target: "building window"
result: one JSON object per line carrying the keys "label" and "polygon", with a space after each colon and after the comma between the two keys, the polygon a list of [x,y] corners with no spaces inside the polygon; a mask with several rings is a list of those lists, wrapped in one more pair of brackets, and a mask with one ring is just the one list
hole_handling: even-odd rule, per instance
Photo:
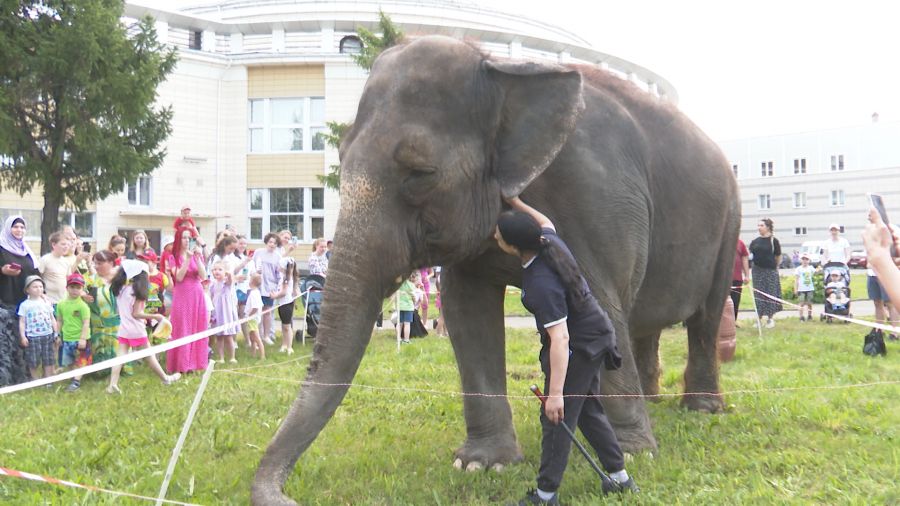
{"label": "building window", "polygon": [[794,192],[793,195],[793,208],[806,208],[806,192]]}
{"label": "building window", "polygon": [[844,155],[831,155],[831,171],[843,171],[845,166],[844,165]]}
{"label": "building window", "polygon": [[126,185],[126,191],[129,204],[135,206],[151,206],[152,181],[150,176],[140,176],[137,180]]}
{"label": "building window", "polygon": [[80,239],[94,239],[94,212],[89,212],[60,211],[59,222],[60,226],[65,225],[71,225]]}
{"label": "building window", "polygon": [[251,153],[312,152],[323,151],[325,147],[325,99],[320,97],[253,99],[249,100],[249,111],[248,140]]}
{"label": "building window", "polygon": [[766,210],[771,209],[771,194],[759,194],[758,197],[758,210]]}
{"label": "building window", "polygon": [[732,170],[735,177],[736,178],[740,177],[739,176],[739,165],[737,164],[733,164],[732,166]]}
{"label": "building window", "polygon": [[193,30],[189,32],[188,45],[189,49],[200,50],[202,47],[202,31],[198,30]]}
{"label": "building window", "polygon": [[40,209],[32,210],[26,209],[0,208],[0,222],[5,222],[9,216],[22,216],[26,224],[26,235],[25,239],[31,241],[41,241],[41,231],[42,212]]}
{"label": "building window", "polygon": [[761,162],[761,177],[769,177],[773,176],[774,171],[773,166],[774,168],[774,164],[771,160],[766,162]]}
{"label": "building window", "polygon": [[362,42],[358,37],[350,35],[342,38],[339,45],[339,49],[340,53],[345,54],[357,54],[361,53],[362,49]]}
{"label": "building window", "polygon": [[843,190],[831,190],[831,198],[830,205],[833,207],[839,207],[845,205],[845,198]]}
{"label": "building window", "polygon": [[254,241],[262,241],[266,233],[289,229],[298,240],[309,242],[324,235],[324,188],[273,188],[269,189],[248,189],[248,208],[250,239]]}
{"label": "building window", "polygon": [[793,159],[794,170],[793,174],[807,174],[807,162],[806,158]]}
{"label": "building window", "polygon": [[807,234],[807,227],[795,227],[794,231],[794,235],[797,236],[806,236]]}

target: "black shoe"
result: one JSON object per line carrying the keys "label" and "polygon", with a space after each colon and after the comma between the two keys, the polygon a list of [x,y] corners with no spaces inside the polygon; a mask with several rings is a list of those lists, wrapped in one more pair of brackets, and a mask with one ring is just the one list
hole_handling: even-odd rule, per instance
{"label": "black shoe", "polygon": [[604,495],[611,493],[622,493],[626,492],[637,493],[640,491],[633,478],[629,477],[625,482],[621,483],[617,482],[614,480],[604,480],[602,484],[602,490]]}
{"label": "black shoe", "polygon": [[559,506],[558,494],[554,493],[553,497],[549,500],[542,500],[535,489],[530,489],[527,493],[525,497],[517,503],[518,506],[539,505]]}

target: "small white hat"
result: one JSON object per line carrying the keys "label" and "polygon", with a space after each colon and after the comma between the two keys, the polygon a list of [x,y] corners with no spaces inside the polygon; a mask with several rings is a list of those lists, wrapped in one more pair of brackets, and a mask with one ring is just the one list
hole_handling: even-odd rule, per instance
{"label": "small white hat", "polygon": [[149,273],[148,265],[144,262],[136,260],[126,259],[121,261],[121,267],[126,274],[126,278],[129,280],[133,278],[141,272],[145,272]]}
{"label": "small white hat", "polygon": [[161,248],[166,248],[164,247],[170,244],[173,244],[175,239],[173,235],[167,235],[162,238],[161,244]]}
{"label": "small white hat", "polygon": [[834,229],[840,230],[840,225],[836,223],[832,223],[829,227],[829,230]]}

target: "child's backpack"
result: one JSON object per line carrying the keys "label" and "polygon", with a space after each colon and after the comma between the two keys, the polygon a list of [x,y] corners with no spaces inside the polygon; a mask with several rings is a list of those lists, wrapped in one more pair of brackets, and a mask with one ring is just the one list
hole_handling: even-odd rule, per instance
{"label": "child's backpack", "polygon": [[879,355],[886,356],[886,346],[883,337],[882,331],[878,329],[873,329],[870,333],[865,336],[863,351],[865,355],[875,356]]}

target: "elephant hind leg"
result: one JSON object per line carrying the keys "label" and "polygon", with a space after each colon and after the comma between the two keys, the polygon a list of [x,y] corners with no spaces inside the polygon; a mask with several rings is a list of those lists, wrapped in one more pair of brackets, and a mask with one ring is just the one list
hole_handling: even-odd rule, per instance
{"label": "elephant hind leg", "polygon": [[715,293],[711,293],[704,307],[686,321],[688,333],[688,360],[684,375],[685,393],[681,403],[689,409],[713,413],[721,411],[724,407],[724,401],[719,390],[719,372],[717,352],[717,335],[728,290],[723,283],[723,289]]}
{"label": "elephant hind leg", "polygon": [[[633,353],[638,375],[640,379],[643,394],[647,396],[656,396],[659,392],[659,379],[660,373],[659,350],[659,340],[661,332],[655,332],[647,335],[635,336],[632,339]],[[660,399],[657,397],[648,397],[647,400],[656,402]]]}

